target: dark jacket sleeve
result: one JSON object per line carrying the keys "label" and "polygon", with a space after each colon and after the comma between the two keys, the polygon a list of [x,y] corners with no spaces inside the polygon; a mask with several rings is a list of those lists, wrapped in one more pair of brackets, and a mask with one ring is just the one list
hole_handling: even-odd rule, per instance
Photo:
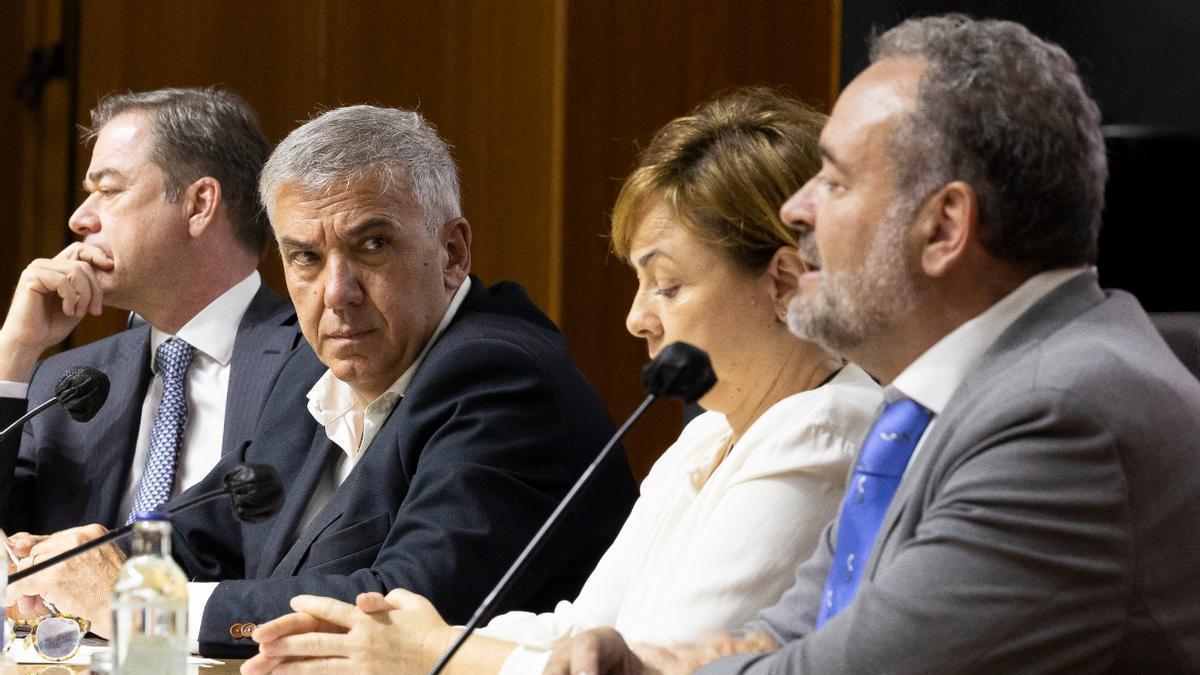
{"label": "dark jacket sleeve", "polygon": [[[23,431],[16,430],[0,442],[0,521],[7,532],[15,531],[13,517],[13,501],[22,499],[21,479],[17,471],[20,460],[20,453]],[[0,429],[6,428],[26,412],[27,403],[25,398],[0,398]]]}

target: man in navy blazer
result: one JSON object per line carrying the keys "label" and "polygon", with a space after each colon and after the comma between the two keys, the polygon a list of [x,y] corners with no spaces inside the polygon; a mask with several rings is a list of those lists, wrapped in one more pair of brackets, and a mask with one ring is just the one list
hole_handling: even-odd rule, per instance
{"label": "man in navy blazer", "polygon": [[[607,412],[572,360],[564,338],[515,283],[487,287],[469,273],[471,230],[459,209],[457,172],[445,144],[416,112],[355,105],[325,113],[291,133],[262,170],[261,193],[275,229],[291,295],[307,342],[286,364],[269,396],[253,441],[244,452],[228,456],[206,481],[215,484],[238,460],[271,463],[282,473],[288,493],[280,515],[265,524],[239,525],[221,504],[179,516],[174,552],[195,582],[189,586],[190,628],[202,654],[246,657],[257,649],[249,637],[256,624],[290,612],[288,601],[297,594],[316,593],[351,600],[360,592],[406,587],[429,597],[450,620],[465,621],[613,432]],[[572,595],[615,535],[636,495],[624,458],[606,464],[596,484],[502,604],[507,609],[547,610],[555,599]],[[66,564],[56,577],[96,578],[95,591],[65,590],[52,574],[19,590],[40,594],[70,613],[103,618],[120,554],[111,549],[107,558]],[[33,552],[49,554],[101,530],[43,541]]]}
{"label": "man in navy blazer", "polygon": [[[108,400],[93,420],[77,424],[56,406],[29,422],[0,446],[0,523],[9,532],[47,533],[92,522],[112,527],[126,522],[145,465],[151,428],[163,386],[151,349],[171,336],[195,342],[186,395],[191,412],[183,430],[172,492],[177,493],[204,477],[221,456],[248,440],[270,384],[300,339],[292,305],[263,285],[255,269],[271,235],[257,198],[257,176],[271,148],[250,106],[233,92],[212,88],[159,90],[106,96],[92,113],[92,127],[84,135],[96,143],[84,186],[89,195],[68,221],[80,239],[52,259],[36,260],[24,271],[0,337],[0,423],[5,426],[33,406],[53,397],[55,384],[67,368],[84,364],[105,372],[112,383]],[[45,349],[61,341],[88,312],[99,314],[102,304],[138,313],[139,325],[117,335],[37,361]],[[20,536],[15,543],[27,547],[29,540]]]}

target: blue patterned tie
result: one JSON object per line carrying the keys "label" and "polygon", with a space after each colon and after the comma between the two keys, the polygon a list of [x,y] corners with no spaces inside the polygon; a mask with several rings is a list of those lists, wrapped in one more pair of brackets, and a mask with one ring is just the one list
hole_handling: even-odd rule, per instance
{"label": "blue patterned tie", "polygon": [[153,510],[170,498],[175,478],[179,452],[187,419],[186,380],[187,369],[194,353],[194,346],[176,338],[170,338],[159,346],[156,352],[156,362],[163,379],[163,393],[156,412],[145,468],[127,523],[132,521],[136,514]]}
{"label": "blue patterned tie", "polygon": [[865,441],[848,488],[839,517],[834,559],[826,580],[817,625],[821,626],[850,604],[855,595],[884,516],[894,496],[913,451],[932,417],[932,412],[910,399],[903,399],[886,405]]}

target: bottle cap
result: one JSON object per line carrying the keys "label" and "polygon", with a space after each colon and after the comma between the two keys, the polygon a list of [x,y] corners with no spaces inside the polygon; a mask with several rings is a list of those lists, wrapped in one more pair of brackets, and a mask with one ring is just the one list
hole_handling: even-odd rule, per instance
{"label": "bottle cap", "polygon": [[169,521],[171,517],[167,513],[159,511],[150,511],[136,513],[133,519],[136,522],[151,521]]}

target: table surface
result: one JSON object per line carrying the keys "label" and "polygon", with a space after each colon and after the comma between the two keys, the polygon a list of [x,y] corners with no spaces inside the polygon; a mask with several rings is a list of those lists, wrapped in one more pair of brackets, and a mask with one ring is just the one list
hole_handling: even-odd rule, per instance
{"label": "table surface", "polygon": [[[19,672],[23,675],[66,675],[74,673],[87,673],[88,667],[83,665],[61,665],[25,664],[20,666]],[[236,675],[239,671],[240,666],[245,660],[225,660],[224,665],[216,666],[190,666],[189,675]]]}

